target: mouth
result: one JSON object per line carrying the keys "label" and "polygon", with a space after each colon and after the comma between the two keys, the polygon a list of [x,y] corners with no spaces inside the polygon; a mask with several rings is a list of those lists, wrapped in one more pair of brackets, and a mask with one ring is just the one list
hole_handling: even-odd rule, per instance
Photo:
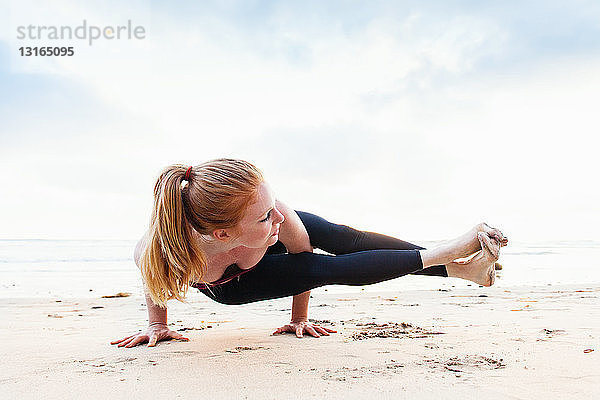
{"label": "mouth", "polygon": [[270,236],[275,236],[279,234],[280,229],[278,228],[275,233]]}

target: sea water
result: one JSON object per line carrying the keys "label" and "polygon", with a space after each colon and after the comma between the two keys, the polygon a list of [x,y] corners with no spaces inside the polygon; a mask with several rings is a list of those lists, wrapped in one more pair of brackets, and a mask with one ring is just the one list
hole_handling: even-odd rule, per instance
{"label": "sea water", "polygon": [[[140,296],[143,292],[140,273],[133,261],[133,252],[135,241],[117,240],[0,240],[0,298],[14,298],[33,297],[44,298],[97,297],[125,292]],[[560,241],[529,243],[511,241],[510,245],[501,249],[500,261],[504,270],[499,271],[495,286],[507,287],[525,285],[553,285],[565,283],[586,284],[600,283],[600,242],[591,241]],[[479,286],[462,279],[409,275],[374,285],[358,287],[338,285],[315,289],[315,295],[324,290],[335,293],[358,293],[363,290],[375,291],[424,289],[428,290],[447,289],[453,287]],[[419,243],[428,248],[436,247],[437,242]]]}

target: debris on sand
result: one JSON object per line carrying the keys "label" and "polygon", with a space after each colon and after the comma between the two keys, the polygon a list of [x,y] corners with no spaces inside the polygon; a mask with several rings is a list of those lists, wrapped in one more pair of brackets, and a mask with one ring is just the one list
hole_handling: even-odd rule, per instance
{"label": "debris on sand", "polygon": [[320,320],[309,318],[308,321],[309,322],[313,324],[322,325],[322,324],[326,324],[335,325],[335,323],[329,320]]}
{"label": "debris on sand", "polygon": [[356,326],[359,330],[351,335],[352,340],[360,340],[374,338],[424,338],[439,334],[444,334],[444,332],[439,332],[429,331],[420,327],[404,322],[400,323],[389,323],[379,324],[371,322],[369,323],[357,323]]}
{"label": "debris on sand", "polygon": [[112,298],[127,297],[131,296],[131,293],[124,292],[120,292],[114,295],[109,295],[101,296],[101,298]]}
{"label": "debris on sand", "polygon": [[243,351],[254,350],[265,349],[269,349],[262,346],[251,347],[247,346],[238,346],[233,349],[226,349],[225,352],[232,353],[239,353]]}

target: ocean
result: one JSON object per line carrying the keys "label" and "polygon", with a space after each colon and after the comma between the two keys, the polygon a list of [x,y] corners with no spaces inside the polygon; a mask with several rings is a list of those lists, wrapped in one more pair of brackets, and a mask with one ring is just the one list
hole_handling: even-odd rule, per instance
{"label": "ocean", "polygon": [[[120,240],[0,240],[0,298],[58,298],[97,297],[124,292],[143,295],[140,273],[133,261],[134,241]],[[590,241],[559,241],[532,243],[512,242],[501,250],[500,262],[504,268],[498,274],[495,286],[508,287],[523,285],[589,284],[600,283],[600,242]],[[456,287],[479,286],[473,283],[459,279],[410,275],[370,286],[356,287],[338,285],[315,289],[313,294],[325,290],[336,293],[357,293],[363,290],[375,291],[424,289],[429,290],[445,289]],[[430,248],[435,246],[435,242],[420,242],[422,246]]]}

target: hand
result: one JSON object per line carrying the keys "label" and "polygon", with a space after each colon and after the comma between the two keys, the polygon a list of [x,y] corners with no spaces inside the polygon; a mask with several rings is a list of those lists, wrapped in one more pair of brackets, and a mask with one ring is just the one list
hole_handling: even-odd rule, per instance
{"label": "hand", "polygon": [[189,341],[189,338],[187,338],[175,331],[170,330],[165,323],[151,323],[148,327],[145,333],[140,332],[122,339],[110,342],[113,344],[118,344],[118,347],[124,347],[128,348],[136,346],[139,344],[148,342],[148,347],[154,347],[158,341],[175,339],[178,340]]}
{"label": "hand", "polygon": [[296,333],[297,338],[302,338],[304,331],[311,335],[315,337],[319,337],[322,335],[329,336],[329,333],[337,333],[337,331],[322,327],[318,325],[312,324],[305,320],[304,321],[290,322],[290,323],[279,328],[271,335],[288,332]]}

